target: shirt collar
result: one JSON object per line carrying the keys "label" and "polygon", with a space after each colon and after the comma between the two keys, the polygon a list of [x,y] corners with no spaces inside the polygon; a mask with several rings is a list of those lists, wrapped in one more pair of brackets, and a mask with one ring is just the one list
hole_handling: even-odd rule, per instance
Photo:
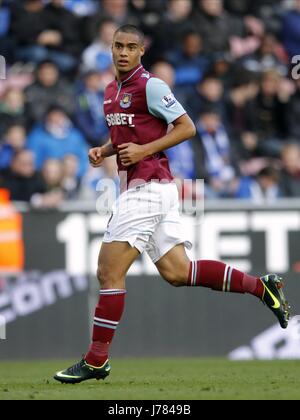
{"label": "shirt collar", "polygon": [[134,78],[141,70],[144,70],[143,66],[140,64],[137,66],[128,73],[123,77],[121,79],[121,83],[123,84]]}

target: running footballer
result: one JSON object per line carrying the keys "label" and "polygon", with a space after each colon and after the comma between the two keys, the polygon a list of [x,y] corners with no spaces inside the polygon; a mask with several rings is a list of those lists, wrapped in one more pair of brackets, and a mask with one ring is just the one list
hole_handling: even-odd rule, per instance
{"label": "running footballer", "polygon": [[[218,291],[253,295],[263,302],[276,316],[282,328],[287,328],[289,317],[289,307],[282,290],[283,283],[279,277],[275,274],[258,277],[251,276],[221,262],[213,261],[189,261],[185,248],[190,246],[181,230],[178,191],[171,174],[165,150],[195,136],[195,126],[182,106],[176,99],[167,85],[143,68],[141,61],[145,52],[143,35],[135,26],[125,25],[117,30],[114,37],[112,49],[117,78],[108,85],[105,93],[104,110],[111,137],[111,141],[105,146],[92,149],[89,154],[90,164],[95,167],[101,166],[105,158],[116,155],[121,181],[121,194],[113,209],[113,214],[108,226],[100,252],[97,275],[100,285],[100,297],[95,313],[92,342],[88,351],[82,360],[68,369],[57,373],[54,378],[63,383],[78,383],[92,379],[103,379],[110,374],[109,348],[123,313],[126,294],[126,285],[125,281],[128,270],[141,253],[147,252],[164,280],[174,287],[206,287]],[[171,123],[173,128],[168,130]]]}

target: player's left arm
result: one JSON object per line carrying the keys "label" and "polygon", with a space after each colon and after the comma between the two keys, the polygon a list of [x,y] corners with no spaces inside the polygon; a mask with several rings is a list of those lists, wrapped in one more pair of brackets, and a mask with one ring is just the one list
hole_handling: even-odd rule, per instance
{"label": "player's left arm", "polygon": [[165,136],[150,143],[143,145],[129,143],[119,146],[119,154],[121,161],[124,166],[130,166],[150,156],[168,149],[179,144],[184,141],[194,137],[196,133],[196,129],[194,124],[182,106],[176,99],[167,85],[159,79],[153,78],[147,83],[147,100],[149,111],[155,117],[163,119],[169,124],[173,124],[173,129]]}

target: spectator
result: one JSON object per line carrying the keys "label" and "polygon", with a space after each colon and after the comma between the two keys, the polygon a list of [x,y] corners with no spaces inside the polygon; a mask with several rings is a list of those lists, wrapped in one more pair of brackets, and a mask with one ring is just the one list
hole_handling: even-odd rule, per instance
{"label": "spectator", "polygon": [[[188,179],[196,180],[196,165],[194,152],[192,147],[186,142],[184,142],[172,148],[167,151],[167,155],[169,159],[170,165],[172,172],[175,177],[181,180]],[[178,156],[184,156],[184,159],[178,159]]]}
{"label": "spectator", "polygon": [[13,124],[18,123],[22,124],[25,123],[24,111],[25,107],[25,99],[24,95],[22,91],[16,88],[10,88],[6,90],[6,91],[3,97],[0,101],[0,135],[1,137],[8,127]]}
{"label": "spectator", "polygon": [[104,88],[105,76],[95,71],[91,71],[85,74],[82,88],[77,96],[77,108],[75,117],[77,125],[84,135],[90,146],[95,147],[103,144],[108,141],[109,133],[103,109],[104,95]]}
{"label": "spectator", "polygon": [[256,110],[254,101],[256,98],[259,90],[259,86],[255,79],[248,78],[242,82],[242,84],[235,86],[231,89],[227,97],[226,106],[226,110],[227,114],[226,121],[231,134],[232,139],[235,143],[235,147],[238,152],[239,157],[243,159],[248,159],[254,155],[258,144],[258,138],[254,131],[255,127]]}
{"label": "spectator", "polygon": [[300,79],[295,82],[296,90],[291,97],[287,105],[286,110],[287,132],[287,137],[293,138],[300,143]]}
{"label": "spectator", "polygon": [[41,194],[36,194],[32,197],[31,202],[34,207],[39,208],[57,208],[63,203],[64,199],[64,193],[61,184],[63,175],[62,162],[58,160],[52,159],[48,159],[44,164],[41,173],[44,184],[44,192]]}
{"label": "spectator", "polygon": [[235,63],[231,57],[230,53],[218,53],[213,55],[211,68],[210,71],[211,75],[218,79],[222,83],[224,92],[228,92],[236,80]]}
{"label": "spectator", "polygon": [[26,102],[26,114],[31,124],[41,120],[50,106],[57,103],[70,115],[72,115],[75,109],[74,103],[75,101],[74,89],[70,84],[60,77],[59,70],[55,64],[49,61],[45,61],[40,63],[37,69],[35,82],[25,90]]}
{"label": "spectator", "polygon": [[285,145],[282,151],[282,166],[280,184],[283,196],[290,198],[296,197],[300,198],[300,149],[299,145],[295,143]]}
{"label": "spectator", "polygon": [[275,36],[270,33],[264,35],[260,47],[257,52],[242,59],[242,63],[244,68],[249,71],[261,74],[268,71],[276,70],[282,76],[287,76],[288,72],[287,65],[283,61],[279,54],[280,53],[278,43]]}
{"label": "spectator", "polygon": [[8,35],[8,33],[10,25],[10,9],[8,6],[7,2],[3,1],[2,0],[0,7],[0,38],[1,38]]}
{"label": "spectator", "polygon": [[76,56],[79,52],[80,46],[77,23],[75,16],[64,8],[62,0],[52,0],[50,4],[44,8],[43,0],[25,0],[24,5],[18,6],[13,10],[11,30],[17,41],[18,48],[16,52],[16,58],[21,61],[38,63],[45,60],[50,60],[56,63],[62,71],[67,72],[74,69],[76,65]]}
{"label": "spectator", "polygon": [[75,14],[79,16],[89,16],[93,14],[97,11],[97,2],[94,0],[68,0],[64,2],[64,7],[66,8]]}
{"label": "spectator", "polygon": [[101,0],[101,10],[96,14],[87,18],[84,24],[84,37],[88,43],[86,44],[91,44],[99,33],[98,29],[103,19],[109,19],[114,21],[118,27],[127,24],[133,24],[138,25],[139,23],[132,13],[130,13],[128,5],[128,0]]}
{"label": "spectator", "polygon": [[60,191],[62,192],[63,169],[63,163],[61,160],[55,159],[49,159],[45,161],[43,166],[41,172],[45,185],[46,192]]}
{"label": "spectator", "polygon": [[203,163],[207,176],[207,180],[206,180],[208,187],[207,192],[210,197],[217,198],[217,197],[222,198],[231,197],[233,194],[236,178],[236,171],[233,164],[234,160],[229,137],[223,124],[220,116],[217,110],[212,107],[206,107],[202,112],[196,126],[197,128],[197,137],[202,147]]}
{"label": "spectator", "polygon": [[99,27],[98,31],[98,35],[93,44],[88,47],[84,52],[82,58],[83,69],[86,71],[91,70],[96,70],[100,72],[108,70],[113,64],[112,59],[112,51],[111,51],[113,39],[114,34],[117,29],[117,25],[111,19],[103,20]]}
{"label": "spectator", "polygon": [[0,55],[4,56],[9,63],[13,62],[13,58],[14,42],[13,38],[9,36],[9,30],[11,22],[11,10],[9,6],[10,1],[5,0],[0,3]]}
{"label": "spectator", "polygon": [[269,71],[264,74],[262,78],[260,91],[254,103],[256,111],[254,125],[255,123],[255,131],[258,137],[258,145],[256,151],[257,155],[271,157],[279,158],[280,156],[283,145],[283,140],[287,131],[285,117],[286,103],[283,102],[280,96],[280,85],[283,80],[279,74],[275,71]]}
{"label": "spectator", "polygon": [[47,40],[47,36],[43,43],[46,45],[48,49],[49,59],[56,63],[62,72],[68,72],[75,69],[77,66],[78,59],[82,50],[82,47],[79,32],[79,21],[73,13],[65,9],[64,4],[64,0],[50,0],[50,3],[45,7],[46,18],[49,24],[49,32],[56,34],[57,40]]}
{"label": "spectator", "polygon": [[113,0],[115,1],[107,0],[102,0],[101,4],[102,8],[102,14],[105,16],[112,18],[118,25],[122,25],[128,23],[129,23],[130,18],[131,16],[129,12],[128,5],[128,0]]}
{"label": "spectator", "polygon": [[33,153],[27,150],[22,150],[17,152],[12,161],[9,169],[1,171],[0,180],[1,185],[9,190],[11,194],[11,199],[14,201],[22,201],[29,202],[35,193],[44,193],[44,185],[40,175],[35,170]]}
{"label": "spectator", "polygon": [[86,143],[81,133],[75,128],[63,109],[57,106],[53,106],[48,111],[42,124],[37,124],[29,135],[28,142],[28,148],[33,151],[35,157],[36,167],[40,170],[48,159],[61,159],[70,154],[77,156],[79,162],[78,177],[81,178],[84,174],[88,165],[87,153],[88,154]]}
{"label": "spectator", "polygon": [[80,181],[77,175],[78,171],[79,163],[77,157],[74,155],[67,155],[63,161],[63,176],[61,184],[64,192],[64,196],[66,200],[73,200],[78,198],[78,194],[80,189]]}
{"label": "spectator", "polygon": [[193,15],[192,20],[195,26],[205,40],[205,52],[210,54],[215,53],[230,51],[230,40],[233,35],[243,36],[243,32],[244,28],[243,25],[237,25],[237,21],[232,18],[224,9],[223,0],[197,0],[198,7]]}
{"label": "spectator", "polygon": [[295,0],[295,5],[294,9],[289,12],[283,17],[282,26],[282,37],[283,43],[288,53],[290,60],[294,55],[299,55],[300,35],[300,0]]}
{"label": "spectator", "polygon": [[130,9],[142,27],[146,34],[153,33],[161,18],[161,15],[164,14],[167,2],[164,0],[147,1],[145,0],[131,0],[130,5]]}
{"label": "spectator", "polygon": [[[16,60],[21,60],[26,62],[31,61],[37,63],[45,59],[47,54],[42,42],[47,33],[45,30],[48,26],[43,2],[42,0],[24,0],[24,2],[19,2],[12,8],[11,25],[11,32],[16,41],[17,46],[16,55]],[[47,35],[55,39],[56,35],[52,33]]]}
{"label": "spectator", "polygon": [[152,66],[151,70],[154,75],[164,81],[169,86],[176,89],[175,85],[175,81],[176,77],[175,70],[172,64],[165,60],[161,60],[157,62]]}
{"label": "spectator", "polygon": [[[76,157],[70,155],[65,157],[63,161],[55,159],[48,159],[44,164],[41,173],[44,184],[44,193],[36,193],[31,199],[31,204],[36,208],[58,208],[64,201],[75,197],[78,191],[78,179],[76,178],[76,174],[78,167],[78,162]],[[71,184],[71,175],[74,176]]]}
{"label": "spectator", "polygon": [[252,200],[253,202],[260,203],[268,202],[269,203],[274,203],[277,199],[281,197],[281,191],[279,185],[279,171],[272,167],[267,167],[262,169],[255,178],[248,177],[242,178],[236,194],[236,198],[243,199]]}
{"label": "spectator", "polygon": [[220,80],[211,74],[207,74],[201,82],[196,85],[196,91],[191,94],[187,102],[190,113],[192,118],[196,120],[204,108],[212,105],[222,116],[224,113],[224,89],[222,84]]}
{"label": "spectator", "polygon": [[162,17],[161,21],[157,27],[153,44],[149,53],[155,61],[161,58],[168,51],[178,48],[182,39],[183,34],[194,28],[192,23],[188,21],[192,10],[192,0],[167,0],[167,9],[166,14]]}
{"label": "spectator", "polygon": [[0,170],[8,168],[11,164],[14,155],[20,151],[25,148],[26,142],[26,131],[23,125],[12,125],[7,129],[5,135],[4,133],[3,141],[0,142]]}
{"label": "spectator", "polygon": [[182,47],[170,52],[167,56],[170,62],[174,67],[176,71],[176,85],[186,87],[195,85],[201,81],[209,66],[210,62],[207,56],[203,55],[203,41],[200,35],[195,31],[189,31],[184,34],[183,38]]}

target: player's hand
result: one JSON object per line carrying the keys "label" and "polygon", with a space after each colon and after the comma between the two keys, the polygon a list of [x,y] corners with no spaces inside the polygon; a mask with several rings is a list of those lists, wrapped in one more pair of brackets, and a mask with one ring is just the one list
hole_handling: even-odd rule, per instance
{"label": "player's hand", "polygon": [[96,147],[98,148],[94,148],[89,151],[89,161],[92,167],[97,168],[101,166],[105,158],[102,155],[102,148],[100,147]]}
{"label": "player's hand", "polygon": [[146,149],[144,145],[140,145],[132,143],[128,143],[118,146],[118,152],[121,162],[123,166],[128,167],[141,161],[147,156]]}

